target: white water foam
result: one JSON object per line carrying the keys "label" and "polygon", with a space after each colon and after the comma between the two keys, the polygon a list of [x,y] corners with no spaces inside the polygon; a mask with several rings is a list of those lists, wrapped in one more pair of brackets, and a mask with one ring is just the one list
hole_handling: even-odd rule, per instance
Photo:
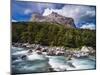
{"label": "white water foam", "polygon": [[35,52],[31,53],[33,54],[27,56],[28,60],[47,60],[48,58],[43,55],[40,55]]}
{"label": "white water foam", "polygon": [[[78,70],[89,69],[95,69],[95,61],[91,60],[87,58],[88,59],[76,59],[69,61],[73,63],[74,66],[75,64],[76,68],[74,70]],[[69,67],[69,70],[73,70],[74,69],[70,69]]]}
{"label": "white water foam", "polygon": [[[12,61],[12,67],[15,71],[14,72],[20,73],[24,73],[39,72],[47,72],[51,65],[51,69],[52,68],[56,71],[60,71],[71,70],[75,70],[90,69],[94,69],[95,67],[95,61],[88,59],[89,58],[83,59],[74,59],[70,60],[70,61],[65,58],[67,57],[59,56],[47,56],[44,54],[45,55],[40,55],[35,52],[34,52],[30,54],[27,53],[28,51],[24,49],[20,50],[21,49],[17,50],[15,47],[16,50],[12,54],[17,56],[22,55],[27,55],[27,59],[26,60],[22,60],[20,57],[17,59]],[[72,63],[73,66],[76,66],[74,67],[73,67],[68,64],[68,63]]]}
{"label": "white water foam", "polygon": [[18,51],[12,54],[13,55],[22,55],[27,54],[28,51]]}
{"label": "white water foam", "polygon": [[[53,57],[49,57],[49,63],[52,66],[52,68],[54,68],[56,71],[64,71],[64,70],[83,70],[83,69],[95,69],[95,61],[91,60],[87,58],[87,59],[74,59],[70,61],[67,61],[65,58],[65,57],[55,57],[54,55]],[[69,64],[69,63],[71,63]],[[71,64],[71,65],[70,65]]]}
{"label": "white water foam", "polygon": [[65,58],[61,56],[62,57],[58,56],[52,56],[50,57],[49,58],[49,64],[50,64],[53,69],[54,67],[54,70],[59,71],[63,71],[67,70],[67,63],[66,65],[67,62]]}

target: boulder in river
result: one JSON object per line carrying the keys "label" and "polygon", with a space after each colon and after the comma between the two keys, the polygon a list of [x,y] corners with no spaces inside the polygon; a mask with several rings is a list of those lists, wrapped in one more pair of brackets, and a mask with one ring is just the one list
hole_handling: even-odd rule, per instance
{"label": "boulder in river", "polygon": [[21,58],[22,59],[24,60],[27,59],[27,55],[22,55]]}
{"label": "boulder in river", "polygon": [[83,46],[81,49],[82,52],[88,52],[91,51],[87,48],[89,47]]}
{"label": "boulder in river", "polygon": [[36,53],[40,55],[41,54],[43,53],[40,51],[36,51]]}
{"label": "boulder in river", "polygon": [[28,53],[32,53],[34,51],[30,50],[29,49]]}
{"label": "boulder in river", "polygon": [[85,52],[83,53],[87,55],[88,52],[88,56],[90,54],[94,55],[96,51],[96,50],[91,47],[89,47],[83,46],[81,50],[81,52]]}
{"label": "boulder in river", "polygon": [[71,67],[75,68],[75,66],[70,62],[68,62],[68,65]]}
{"label": "boulder in river", "polygon": [[62,51],[56,51],[56,55],[60,56],[64,56],[65,53]]}

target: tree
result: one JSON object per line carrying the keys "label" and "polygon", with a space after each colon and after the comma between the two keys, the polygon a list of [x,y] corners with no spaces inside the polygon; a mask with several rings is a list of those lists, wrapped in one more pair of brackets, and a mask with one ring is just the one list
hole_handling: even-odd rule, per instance
{"label": "tree", "polygon": [[23,22],[25,23],[21,22],[16,22],[18,23],[12,23],[12,41],[15,42],[23,42],[34,43],[38,43],[42,45],[55,46],[63,46],[67,47],[74,48],[80,47],[84,45],[89,46],[91,46],[95,48],[96,46],[96,31],[94,30],[85,29],[81,29],[67,28],[66,26],[58,24],[51,23],[45,22]]}

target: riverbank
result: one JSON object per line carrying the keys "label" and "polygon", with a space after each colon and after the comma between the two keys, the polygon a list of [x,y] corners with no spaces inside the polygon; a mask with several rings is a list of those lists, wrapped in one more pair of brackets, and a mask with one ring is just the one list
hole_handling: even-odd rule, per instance
{"label": "riverbank", "polygon": [[96,50],[95,51],[92,47],[88,47],[84,46],[83,47],[79,49],[80,48],[77,48],[73,49],[75,48],[66,49],[65,47],[61,47],[53,46],[55,47],[47,46],[43,46],[39,44],[35,44],[23,43],[13,43],[12,46],[15,47],[24,48],[28,50],[28,54],[30,54],[35,51],[36,53],[41,54],[52,56],[64,56],[68,58],[70,60],[72,58],[81,58],[90,56],[95,58]]}

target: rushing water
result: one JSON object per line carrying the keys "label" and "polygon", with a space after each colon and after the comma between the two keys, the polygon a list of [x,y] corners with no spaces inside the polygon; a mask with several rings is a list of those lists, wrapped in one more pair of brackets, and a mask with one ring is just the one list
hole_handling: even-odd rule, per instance
{"label": "rushing water", "polygon": [[95,59],[93,60],[89,58],[83,58],[77,59],[67,60],[66,57],[62,56],[53,56],[39,55],[36,53],[34,51],[32,55],[28,55],[26,59],[24,60],[23,61],[20,57],[23,55],[27,54],[28,51],[22,48],[12,47],[12,52],[11,50],[12,54],[12,73],[33,73],[46,72],[50,72],[49,68],[53,68],[55,72],[56,71],[61,71],[72,70],[76,70],[91,69],[95,69],[96,65],[95,67],[96,64]]}

